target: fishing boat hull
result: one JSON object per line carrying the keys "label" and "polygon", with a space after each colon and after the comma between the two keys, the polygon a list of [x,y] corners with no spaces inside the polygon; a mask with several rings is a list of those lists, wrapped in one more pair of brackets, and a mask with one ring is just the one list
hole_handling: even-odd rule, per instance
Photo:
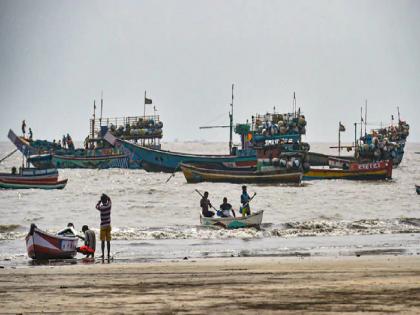
{"label": "fishing boat hull", "polygon": [[49,183],[53,183],[57,182],[58,177],[58,173],[57,169],[42,169],[28,168],[24,168],[21,174],[4,173],[0,173],[0,181],[9,182],[13,183],[14,182],[27,183],[36,182]]}
{"label": "fishing boat hull", "polygon": [[200,214],[200,221],[201,225],[208,226],[219,226],[228,229],[246,228],[251,227],[259,228],[262,222],[263,214],[264,210],[262,210],[252,214],[248,216],[242,217],[243,216],[233,217],[204,217]]}
{"label": "fishing boat hull", "polygon": [[381,161],[381,162],[361,164],[350,164],[350,169],[319,169],[313,168],[306,172],[304,174],[303,180],[337,179],[358,180],[377,180],[392,179],[392,161]]}
{"label": "fishing boat hull", "polygon": [[129,158],[130,163],[137,163],[141,165],[141,167],[147,171],[156,172],[165,172],[172,173],[176,171],[180,171],[180,167],[181,163],[206,164],[211,164],[221,166],[228,165],[240,167],[247,166],[256,166],[256,155],[250,156],[246,155],[242,156],[236,155],[200,155],[174,152],[149,148],[138,145],[133,143],[118,139],[109,132],[104,136],[104,139],[114,146],[123,151]]}
{"label": "fishing boat hull", "polygon": [[65,180],[57,181],[52,183],[50,182],[34,181],[30,182],[26,181],[23,182],[15,181],[0,180],[0,188],[3,189],[42,189],[47,190],[60,189],[64,189],[66,185],[68,180],[66,178]]}
{"label": "fishing boat hull", "polygon": [[52,163],[55,167],[63,169],[64,168],[73,168],[96,169],[119,168],[128,168],[128,157],[123,154],[119,155],[112,155],[94,156],[82,157],[67,155],[52,155]]}
{"label": "fishing boat hull", "polygon": [[33,259],[39,260],[50,259],[70,259],[75,257],[77,253],[76,249],[77,247],[78,239],[75,237],[67,237],[58,235],[54,235],[46,232],[39,229],[33,224],[32,224],[29,232],[25,239],[28,256]]}
{"label": "fishing boat hull", "polygon": [[223,182],[244,184],[257,183],[295,183],[297,184],[301,182],[303,173],[298,171],[289,172],[291,171],[278,171],[280,172],[273,171],[269,172],[249,171],[234,171],[204,168],[194,166],[182,163],[181,165],[181,169],[188,183],[209,182]]}

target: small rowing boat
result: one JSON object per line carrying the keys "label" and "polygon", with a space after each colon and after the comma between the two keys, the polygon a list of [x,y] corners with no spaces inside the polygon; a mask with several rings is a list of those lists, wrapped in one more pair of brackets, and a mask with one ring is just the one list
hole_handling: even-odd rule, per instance
{"label": "small rowing boat", "polygon": [[180,165],[183,173],[188,183],[207,182],[222,182],[246,184],[253,183],[301,183],[303,172],[294,170],[290,171],[283,170],[267,171],[232,169],[228,170],[223,170],[214,168],[206,168],[183,163]]}
{"label": "small rowing boat", "polygon": [[3,189],[43,189],[47,190],[58,189],[62,189],[66,186],[68,179],[64,179],[64,180],[53,182],[55,183],[41,182],[26,182],[12,181],[8,181],[0,180],[0,188]]}
{"label": "small rowing boat", "polygon": [[304,173],[303,180],[335,179],[360,180],[377,180],[392,179],[392,161],[379,161],[381,162],[367,163],[366,164],[352,163],[350,164],[349,169],[338,169],[316,168],[312,168],[308,171]]}
{"label": "small rowing boat", "polygon": [[57,169],[43,169],[41,170],[33,168],[24,168],[20,170],[19,169],[19,173],[15,172],[9,173],[0,173],[0,188],[5,189],[33,189],[31,188],[40,189],[63,189],[67,183],[67,179],[62,180],[58,182],[58,173]]}
{"label": "small rowing boat", "polygon": [[420,185],[415,185],[416,190],[417,194],[419,194],[420,196]]}
{"label": "small rowing boat", "polygon": [[233,217],[204,217],[200,214],[200,221],[201,225],[208,226],[218,226],[229,229],[243,228],[252,227],[259,228],[261,224],[263,216],[263,210],[254,213],[248,216],[242,217],[243,216]]}
{"label": "small rowing boat", "polygon": [[25,237],[28,256],[33,259],[69,259],[75,257],[77,253],[76,249],[77,247],[78,239],[77,237],[56,235],[40,230],[35,224],[31,224],[30,230],[26,238]]}

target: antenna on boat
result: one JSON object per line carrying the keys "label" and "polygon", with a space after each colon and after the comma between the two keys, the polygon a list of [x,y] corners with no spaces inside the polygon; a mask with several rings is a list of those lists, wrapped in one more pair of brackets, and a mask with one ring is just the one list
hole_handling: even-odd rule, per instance
{"label": "antenna on boat", "polygon": [[362,137],[363,131],[363,107],[360,108],[361,112],[361,116],[360,120],[361,118],[360,129],[360,137]]}
{"label": "antenna on boat", "polygon": [[229,150],[230,155],[232,153],[233,143],[233,113],[234,93],[234,84],[232,84],[232,89],[231,104],[230,102],[231,109],[229,113],[229,117],[230,123],[229,125],[207,126],[200,126],[199,129],[203,129],[220,128],[230,128]]}
{"label": "antenna on boat", "polygon": [[93,117],[91,125],[91,137],[93,140],[94,136],[95,127],[96,113],[96,100],[94,100],[94,104],[93,109],[94,107],[93,116]]}
{"label": "antenna on boat", "polygon": [[230,125],[229,124],[230,130],[229,146],[229,150],[230,154],[232,154],[233,140],[233,112],[234,94],[234,84],[232,84],[232,88],[231,103],[231,112],[229,113]]}
{"label": "antenna on boat", "polygon": [[400,122],[400,113],[399,106],[397,106],[398,118],[398,122]]}
{"label": "antenna on boat", "polygon": [[101,91],[101,102],[100,117],[99,121],[100,123],[100,127],[101,125],[102,120],[103,106],[103,91]]}
{"label": "antenna on boat", "polygon": [[367,134],[367,98],[365,101],[365,137]]}
{"label": "antenna on boat", "polygon": [[293,100],[293,107],[292,105],[293,109],[294,117],[296,117],[296,98],[295,93],[294,91]]}

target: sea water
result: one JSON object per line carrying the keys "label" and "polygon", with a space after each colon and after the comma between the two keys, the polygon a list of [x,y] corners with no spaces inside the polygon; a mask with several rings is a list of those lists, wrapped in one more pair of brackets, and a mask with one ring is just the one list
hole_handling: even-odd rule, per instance
{"label": "sea water", "polygon": [[[60,179],[68,178],[68,183],[64,190],[0,190],[0,264],[24,264],[28,262],[24,238],[32,222],[40,228],[53,233],[72,222],[79,231],[84,223],[98,233],[100,218],[95,206],[103,192],[112,198],[112,252],[117,260],[134,261],[140,260],[246,256],[278,256],[351,255],[385,253],[412,255],[420,255],[420,196],[416,194],[414,185],[420,182],[420,155],[414,153],[420,150],[420,144],[407,143],[403,162],[393,172],[393,179],[385,181],[365,181],[321,180],[305,182],[301,185],[248,185],[248,192],[257,194],[251,204],[252,210],[264,210],[263,224],[260,230],[254,228],[231,230],[199,226],[200,197],[194,190],[209,191],[212,205],[219,206],[224,196],[238,210],[242,185],[223,183],[210,183],[188,184],[180,171],[167,182],[170,173],[148,173],[143,170],[111,169],[107,170],[65,169],[59,171]],[[221,143],[192,142],[163,143],[163,148],[180,152],[226,154],[228,145]],[[10,172],[12,166],[22,165],[21,153],[16,153],[0,165],[0,172]],[[328,144],[312,144],[312,150],[316,152],[333,153]],[[0,142],[0,158],[15,148],[10,143]]]}

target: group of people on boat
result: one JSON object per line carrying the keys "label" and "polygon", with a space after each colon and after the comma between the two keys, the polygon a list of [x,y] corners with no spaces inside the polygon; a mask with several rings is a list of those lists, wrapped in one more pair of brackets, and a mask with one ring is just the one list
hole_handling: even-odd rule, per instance
{"label": "group of people on boat", "polygon": [[[25,139],[26,137],[26,122],[24,119],[22,122],[22,134]],[[29,128],[28,133],[28,137],[29,141],[32,141],[33,137],[33,133],[31,128]]]}
{"label": "group of people on boat", "polygon": [[[219,207],[219,210],[216,210],[216,212],[210,210],[209,208],[214,208],[211,203],[209,199],[209,194],[206,190],[203,195],[200,201],[200,206],[202,209],[202,215],[205,217],[214,217],[217,213],[217,216],[222,217],[236,217],[235,211],[232,206],[228,201],[227,197],[224,197],[222,203]],[[240,197],[241,206],[239,211],[243,216],[247,216],[251,214],[251,211],[249,203],[252,199],[249,195],[247,191],[247,186],[243,185],[242,188],[242,193]]]}

